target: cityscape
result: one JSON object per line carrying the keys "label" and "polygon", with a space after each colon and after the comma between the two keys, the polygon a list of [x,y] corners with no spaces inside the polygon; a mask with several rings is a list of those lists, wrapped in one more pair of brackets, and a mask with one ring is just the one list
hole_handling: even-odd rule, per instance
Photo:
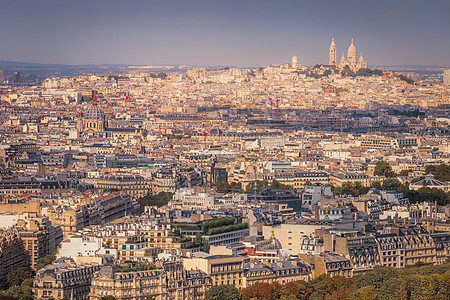
{"label": "cityscape", "polygon": [[[344,0],[338,9],[331,0],[326,5],[287,1],[204,2],[160,1],[21,1],[2,5],[0,37],[6,46],[0,48],[0,300],[69,300],[209,300],[450,299],[450,56],[440,47],[429,49],[431,39],[448,49],[450,41],[446,36],[450,6],[440,0],[425,9],[420,1],[406,1],[407,9],[381,0],[382,14],[371,4]],[[385,31],[386,37],[377,39],[386,25],[405,24]],[[385,25],[358,22],[375,18]],[[390,39],[394,35],[403,35],[402,43]],[[428,20],[416,25],[417,14]],[[308,26],[289,31],[287,25]],[[47,31],[36,39],[35,32]],[[297,32],[301,39],[292,41]],[[148,40],[141,38],[148,31]]]}

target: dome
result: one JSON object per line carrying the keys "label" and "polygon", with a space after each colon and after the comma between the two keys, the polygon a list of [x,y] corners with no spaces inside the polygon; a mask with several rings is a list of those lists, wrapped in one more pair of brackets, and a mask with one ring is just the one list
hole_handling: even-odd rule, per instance
{"label": "dome", "polygon": [[85,119],[94,120],[104,121],[105,117],[103,110],[95,106],[89,107],[85,114]]}
{"label": "dome", "polygon": [[355,54],[356,56],[357,50],[355,46],[354,47],[353,38],[351,41],[351,44],[348,49],[348,55],[353,54]]}
{"label": "dome", "polygon": [[364,59],[362,53],[361,54],[361,55],[359,59],[360,62],[364,62]]}
{"label": "dome", "polygon": [[356,63],[357,57],[357,50],[353,43],[353,39],[352,38],[351,44],[348,49],[348,53],[347,58],[350,62],[355,61]]}
{"label": "dome", "polygon": [[343,52],[340,62],[341,65],[342,63],[342,65],[346,63],[346,60]]}

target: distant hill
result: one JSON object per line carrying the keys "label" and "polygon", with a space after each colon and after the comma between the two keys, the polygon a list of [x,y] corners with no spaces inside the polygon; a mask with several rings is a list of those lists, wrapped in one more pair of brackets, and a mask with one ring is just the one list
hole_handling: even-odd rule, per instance
{"label": "distant hill", "polygon": [[72,69],[87,68],[105,68],[105,67],[109,68],[128,67],[128,65],[116,64],[97,64],[99,65],[92,64],[78,65],[58,64],[38,63],[22,62],[8,61],[0,60],[0,68],[56,68],[63,68],[61,69],[68,68]]}
{"label": "distant hill", "polygon": [[369,67],[372,68],[384,69],[395,70],[400,70],[421,71],[441,71],[447,69],[449,69],[450,67],[446,66],[430,65],[399,65],[383,66],[374,65]]}

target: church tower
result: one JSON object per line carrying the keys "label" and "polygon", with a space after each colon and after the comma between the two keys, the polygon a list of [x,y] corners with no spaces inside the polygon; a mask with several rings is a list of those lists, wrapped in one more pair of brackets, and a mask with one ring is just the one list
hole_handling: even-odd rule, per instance
{"label": "church tower", "polygon": [[293,56],[292,59],[292,65],[291,63],[292,68],[296,69],[295,68],[297,67],[298,59],[297,61],[297,56]]}
{"label": "church tower", "polygon": [[329,65],[332,65],[336,66],[337,65],[336,48],[335,42],[333,37],[332,40],[329,50]]}

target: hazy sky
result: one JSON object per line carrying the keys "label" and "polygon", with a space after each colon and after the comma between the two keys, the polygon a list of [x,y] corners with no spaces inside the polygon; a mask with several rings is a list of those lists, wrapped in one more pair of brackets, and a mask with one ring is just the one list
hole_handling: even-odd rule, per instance
{"label": "hazy sky", "polygon": [[0,0],[0,60],[72,64],[91,64],[116,63],[146,65],[167,64],[262,66],[290,61],[292,55],[297,55],[300,64],[311,65],[318,63],[328,63],[328,48],[333,36],[337,45],[338,61],[354,37],[358,53],[362,52],[369,65],[419,64],[424,65],[450,65],[450,0],[424,0],[334,0],[330,1],[312,0],[241,0],[237,1],[195,0],[76,0]]}

